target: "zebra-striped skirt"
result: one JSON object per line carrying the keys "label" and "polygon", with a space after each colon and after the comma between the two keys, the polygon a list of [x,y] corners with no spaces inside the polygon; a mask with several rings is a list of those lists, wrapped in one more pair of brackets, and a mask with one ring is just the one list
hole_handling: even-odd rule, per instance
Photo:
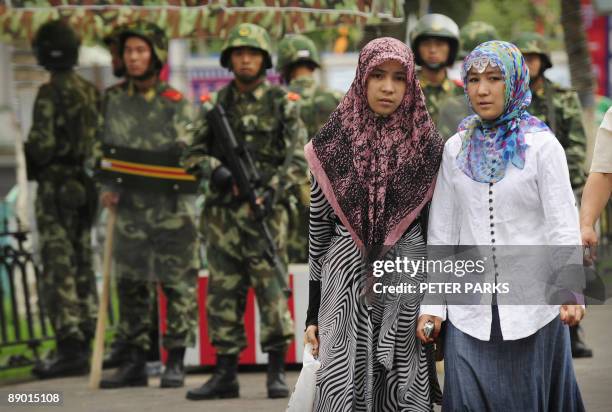
{"label": "zebra-striped skirt", "polygon": [[[431,348],[422,346],[415,335],[419,306],[419,298],[396,295],[379,295],[372,304],[365,304],[361,297],[362,291],[364,265],[360,254],[348,231],[334,216],[330,206],[314,181],[311,201],[310,244],[311,256],[321,256],[317,261],[321,285],[321,299],[318,320],[320,344],[319,351],[320,368],[317,374],[317,385],[314,410],[328,412],[347,411],[430,411],[434,402],[440,402],[440,393]],[[412,226],[385,258],[392,259],[396,256],[423,256],[426,248],[419,224]],[[331,237],[322,242],[316,236],[324,226],[329,226],[330,219],[334,221]],[[396,285],[401,279],[386,273],[379,281]],[[413,283],[420,281],[419,277],[407,279]],[[317,216],[321,217],[321,227],[317,227]]]}

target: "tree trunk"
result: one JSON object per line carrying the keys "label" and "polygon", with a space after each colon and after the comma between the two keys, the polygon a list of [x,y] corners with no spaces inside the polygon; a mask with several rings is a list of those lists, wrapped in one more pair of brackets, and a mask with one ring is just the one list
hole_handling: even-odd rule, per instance
{"label": "tree trunk", "polygon": [[587,154],[585,164],[588,171],[591,160],[594,143],[595,127],[594,121],[595,101],[595,81],[592,69],[592,63],[582,19],[582,12],[580,0],[561,0],[561,22],[564,33],[565,46],[568,57],[569,66],[572,85],[576,90],[579,96],[583,111],[583,121],[587,135]]}

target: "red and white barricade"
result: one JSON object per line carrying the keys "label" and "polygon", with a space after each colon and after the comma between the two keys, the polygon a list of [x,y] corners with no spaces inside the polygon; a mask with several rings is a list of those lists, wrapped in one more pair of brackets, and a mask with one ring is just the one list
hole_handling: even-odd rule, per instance
{"label": "red and white barricade", "polygon": [[[302,345],[306,312],[308,305],[308,265],[304,264],[290,265],[289,285],[292,291],[288,304],[294,323],[295,341],[290,345],[286,359],[286,363],[301,363],[303,349]],[[187,349],[185,359],[185,366],[197,366],[214,365],[216,357],[214,348],[209,341],[206,311],[206,298],[208,277],[206,272],[201,272],[198,281],[197,293],[198,297],[198,311],[199,321],[196,333],[196,346]],[[267,355],[261,351],[259,336],[259,327],[260,319],[254,292],[251,287],[248,292],[246,308],[244,316],[244,322],[248,345],[240,355],[239,364],[267,364]],[[160,333],[164,332],[166,328],[166,302],[163,293],[159,293],[160,299],[159,305],[160,309]],[[162,356],[165,362],[165,352]]]}

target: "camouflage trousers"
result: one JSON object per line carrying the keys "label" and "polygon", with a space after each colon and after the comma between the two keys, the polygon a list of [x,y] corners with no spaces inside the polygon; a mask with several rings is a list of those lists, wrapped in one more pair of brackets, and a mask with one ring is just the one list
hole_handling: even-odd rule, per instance
{"label": "camouflage trousers", "polygon": [[93,256],[91,244],[91,224],[79,214],[78,209],[64,207],[59,204],[56,187],[47,181],[39,183],[35,208],[40,244],[43,268],[41,289],[43,301],[52,324],[57,341],[68,339],[88,340],[94,336],[97,310],[97,295],[93,265]]}
{"label": "camouflage trousers", "polygon": [[[294,338],[293,323],[288,309],[287,298],[271,264],[261,256],[265,246],[262,236],[256,229],[247,203],[237,207],[205,205],[202,217],[209,271],[207,302],[208,333],[212,343],[219,354],[237,354],[247,347],[243,318],[246,305],[248,287],[254,288],[260,315],[260,341],[263,352],[284,350]],[[281,255],[281,259],[286,262],[286,243],[288,219],[286,208],[278,205],[268,221],[270,228]]]}
{"label": "camouflage trousers", "polygon": [[299,200],[291,204],[291,208],[289,214],[289,232],[287,242],[287,247],[289,262],[294,263],[304,263],[308,262],[308,248],[310,203],[310,182],[306,181],[300,188],[300,193],[306,193],[295,197]]}
{"label": "camouflage trousers", "polygon": [[164,207],[133,208],[121,201],[117,213],[117,223],[115,228],[114,251],[120,319],[117,340],[149,351],[151,344],[149,336],[152,319],[151,314],[155,292],[158,282],[167,300],[167,328],[162,338],[162,345],[167,349],[194,345],[194,333],[197,326],[197,303],[196,294],[198,261],[197,250],[197,234],[192,217],[184,210],[171,211]]}

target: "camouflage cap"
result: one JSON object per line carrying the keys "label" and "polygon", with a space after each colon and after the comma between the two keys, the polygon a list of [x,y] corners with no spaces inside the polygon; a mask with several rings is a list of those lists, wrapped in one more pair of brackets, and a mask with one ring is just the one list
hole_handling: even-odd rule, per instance
{"label": "camouflage cap", "polygon": [[418,51],[419,42],[423,39],[429,37],[436,37],[445,39],[449,42],[450,48],[449,57],[447,61],[447,65],[451,66],[454,62],[459,48],[459,29],[456,23],[450,17],[440,14],[428,14],[422,17],[410,34],[411,45],[415,58],[417,64],[422,66],[424,63],[420,57]]}
{"label": "camouflage cap", "polygon": [[236,48],[243,47],[247,47],[260,50],[264,53],[264,69],[272,68],[272,50],[271,41],[268,32],[263,28],[257,25],[249,23],[242,23],[232,29],[222,49],[220,61],[222,67],[229,68],[230,58],[231,51]]}
{"label": "camouflage cap", "polygon": [[543,36],[534,32],[523,32],[512,41],[519,49],[523,55],[528,54],[537,54],[541,56],[542,60],[542,71],[552,67],[552,63],[550,57],[550,53],[547,42]]}
{"label": "camouflage cap", "polygon": [[495,40],[499,40],[499,35],[495,27],[485,22],[479,21],[473,21],[462,27],[460,31],[460,40],[461,48],[458,54],[457,58],[462,60],[474,49],[479,45],[487,41]]}
{"label": "camouflage cap", "polygon": [[167,60],[168,52],[168,40],[164,31],[153,23],[141,21],[124,26],[119,35],[120,54],[123,55],[123,49],[127,38],[135,36],[144,39],[151,47],[155,56],[162,66]]}
{"label": "camouflage cap", "polygon": [[321,63],[318,51],[313,41],[304,35],[295,34],[297,35],[288,35],[284,37],[278,45],[277,50],[277,71],[281,72],[291,65],[300,62],[308,62],[313,63],[316,67],[320,67]]}
{"label": "camouflage cap", "polygon": [[71,27],[64,21],[60,19],[51,21],[42,25],[38,30],[32,41],[32,48],[39,64],[49,70],[66,70],[76,65],[78,58],[78,51],[80,44],[80,39]]}

